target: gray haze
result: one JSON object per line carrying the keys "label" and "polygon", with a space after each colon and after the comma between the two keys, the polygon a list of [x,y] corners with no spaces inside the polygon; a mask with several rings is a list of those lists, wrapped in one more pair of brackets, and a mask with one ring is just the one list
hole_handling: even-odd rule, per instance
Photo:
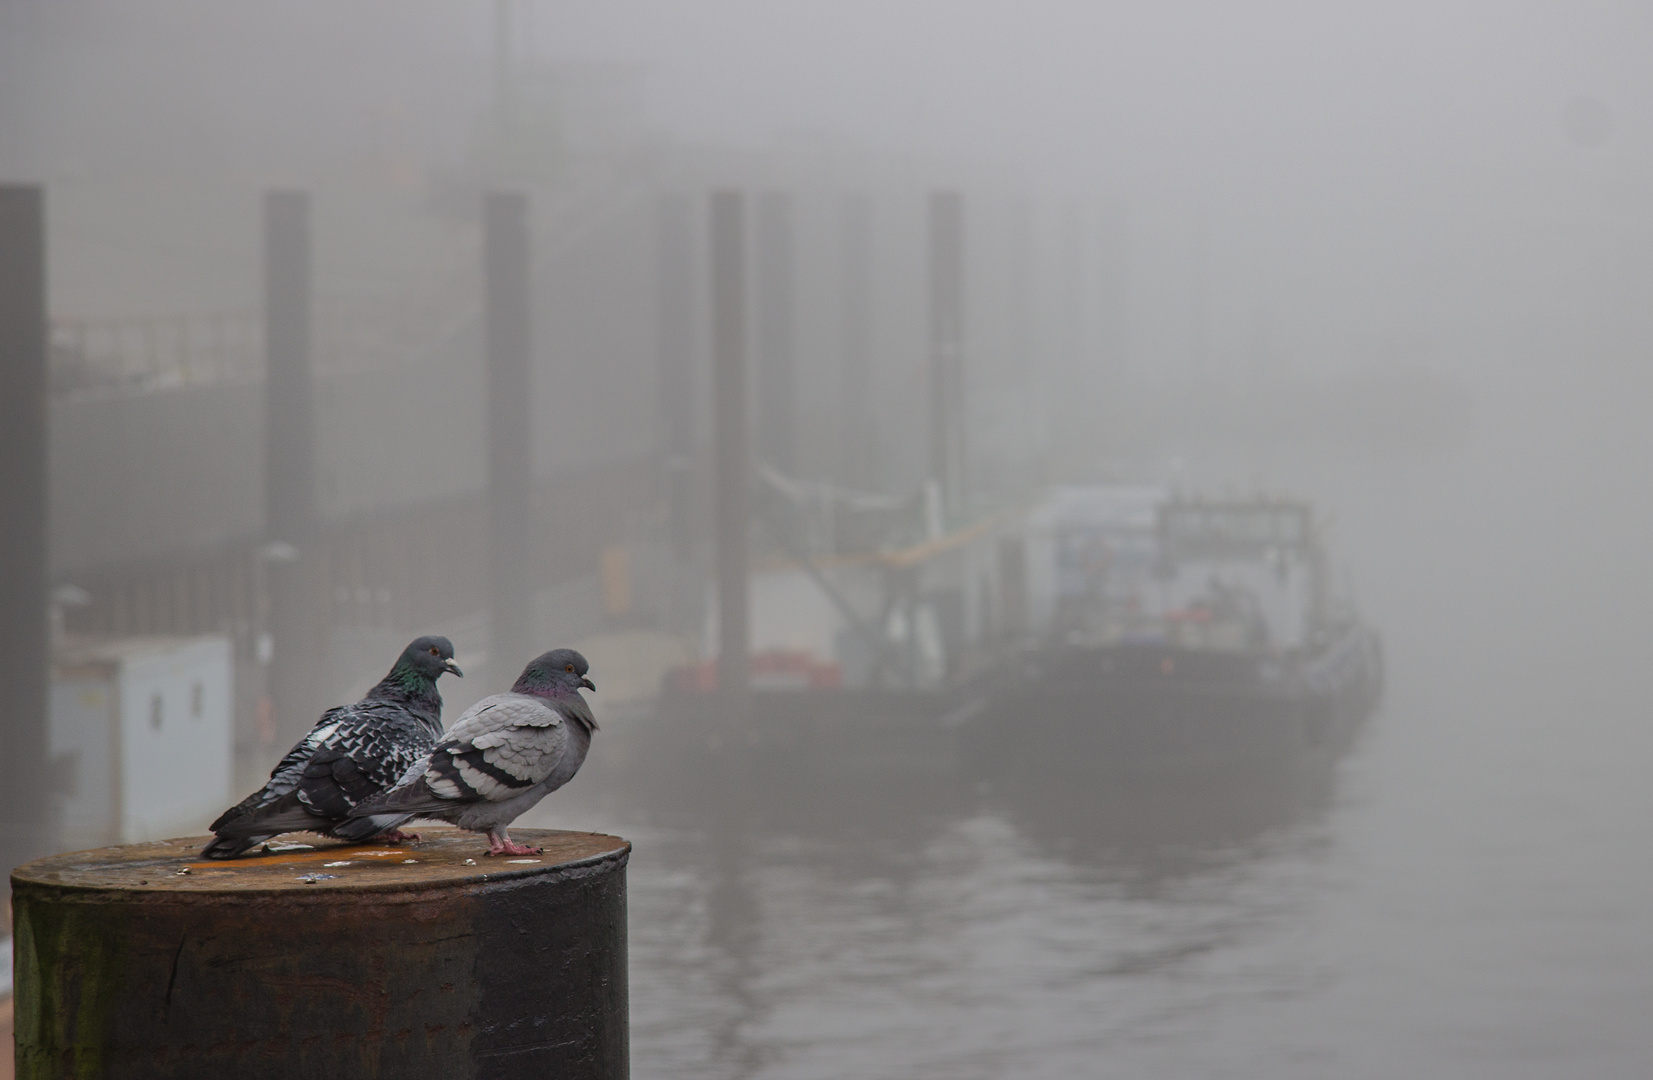
{"label": "gray haze", "polygon": [[[46,185],[50,313],[62,341],[75,325],[224,317],[256,337],[262,295],[260,199],[270,187],[312,192],[316,295],[317,319],[317,499],[341,539],[327,608],[327,704],[366,685],[413,632],[448,632],[461,654],[488,649],[473,519],[484,474],[479,197],[489,187],[529,191],[535,226],[533,457],[544,574],[532,590],[544,646],[588,641],[602,724],[586,773],[523,824],[619,831],[637,844],[631,872],[633,1063],[638,1077],[1630,1077],[1653,1071],[1653,714],[1649,708],[1653,435],[1653,5],[1625,3],[548,3],[9,3],[0,9],[0,181]],[[966,204],[965,358],[970,474],[985,505],[1004,505],[1051,482],[1146,479],[1206,492],[1288,492],[1328,517],[1340,575],[1385,641],[1386,698],[1325,792],[1257,825],[1117,833],[1094,807],[965,791],[839,795],[828,783],[745,816],[640,783],[619,751],[650,740],[649,694],[661,669],[614,644],[643,629],[673,663],[697,655],[711,539],[706,193],[720,186],[793,195],[797,475],[906,498],[926,477],[924,194],[957,188]],[[229,374],[167,379],[167,346],[120,345],[149,381],[64,385],[52,399],[52,578],[91,593],[71,632],[227,632],[237,650],[236,787],[271,765],[254,614],[134,616],[115,606],[203,560],[249,558],[264,529],[255,346]],[[844,198],[859,194],[872,209],[870,345],[865,383],[845,388]],[[661,205],[683,199],[692,246],[683,341],[666,342]],[[375,543],[380,522],[429,540],[443,573],[412,589],[379,566],[426,557]],[[667,561],[661,474],[693,475],[688,545]],[[603,592],[604,551],[633,551],[635,599],[619,606]],[[486,674],[449,690],[450,715],[510,676],[492,656]],[[844,447],[855,408],[866,412],[864,469]],[[513,30],[504,73],[496,57],[500,10]],[[659,357],[676,349],[684,382],[666,386]]]}

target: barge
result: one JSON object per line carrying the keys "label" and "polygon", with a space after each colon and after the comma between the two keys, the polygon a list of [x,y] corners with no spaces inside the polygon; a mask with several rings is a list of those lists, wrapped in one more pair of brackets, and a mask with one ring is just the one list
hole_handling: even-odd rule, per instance
{"label": "barge", "polygon": [[1068,488],[1035,514],[1028,530],[1029,564],[1048,570],[1042,631],[1025,645],[1013,678],[999,679],[977,726],[977,758],[1002,752],[991,745],[1014,723],[1016,762],[1086,776],[1174,771],[1251,773],[1329,764],[1347,748],[1381,696],[1383,669],[1380,638],[1332,588],[1325,543],[1307,503],[1267,499],[1204,501],[1177,498],[1153,488]]}
{"label": "barge", "polygon": [[[808,552],[796,542],[751,575],[752,713],[736,739],[763,757],[800,760],[813,772],[990,775],[1030,768],[1040,777],[1226,770],[1247,776],[1259,769],[1329,763],[1348,747],[1382,691],[1380,639],[1333,588],[1323,533],[1307,503],[1273,499],[1196,501],[1151,484],[1055,487],[1033,501],[944,528],[934,513],[915,513],[881,545]],[[709,602],[702,661],[671,673],[660,705],[678,739],[716,751],[728,741],[724,703],[716,691],[716,610]]]}

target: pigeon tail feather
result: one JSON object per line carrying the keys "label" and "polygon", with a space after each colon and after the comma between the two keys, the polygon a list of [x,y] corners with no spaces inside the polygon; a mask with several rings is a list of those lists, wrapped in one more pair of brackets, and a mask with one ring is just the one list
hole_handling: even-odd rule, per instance
{"label": "pigeon tail feather", "polygon": [[330,829],[329,834],[340,839],[353,842],[364,842],[380,834],[396,828],[408,821],[412,815],[399,814],[375,814],[349,818],[336,824]]}
{"label": "pigeon tail feather", "polygon": [[273,835],[290,831],[307,831],[324,832],[332,822],[330,818],[317,814],[304,803],[296,791],[283,796],[249,812],[233,817],[227,814],[214,824],[213,831],[221,837],[239,838],[257,834]]}
{"label": "pigeon tail feather", "polygon": [[238,856],[277,834],[269,834],[249,836],[217,836],[202,849],[201,856],[210,859],[230,859]]}
{"label": "pigeon tail feather", "polygon": [[241,802],[223,812],[209,827],[209,831],[217,833],[233,823],[243,821],[263,806],[273,801],[266,788],[250,795]]}

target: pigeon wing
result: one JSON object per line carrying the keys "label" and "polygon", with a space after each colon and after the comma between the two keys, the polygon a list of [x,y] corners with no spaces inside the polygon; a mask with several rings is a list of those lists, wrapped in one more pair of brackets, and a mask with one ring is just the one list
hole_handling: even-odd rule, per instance
{"label": "pigeon wing", "polygon": [[335,821],[344,819],[358,804],[390,788],[430,750],[435,738],[397,703],[365,701],[352,708],[350,716],[342,721],[307,761],[297,786],[299,801],[314,814]]}
{"label": "pigeon wing", "polygon": [[445,738],[431,750],[422,773],[407,777],[395,790],[363,807],[379,813],[388,810],[413,814],[441,810],[468,803],[508,801],[548,778],[569,748],[568,725],[557,709],[535,697],[504,693],[480,702],[457,721]]}

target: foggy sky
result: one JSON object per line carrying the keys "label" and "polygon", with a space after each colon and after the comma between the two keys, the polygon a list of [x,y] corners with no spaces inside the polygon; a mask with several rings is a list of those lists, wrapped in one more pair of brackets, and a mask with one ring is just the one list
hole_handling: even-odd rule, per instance
{"label": "foggy sky", "polygon": [[[1373,338],[1423,339],[1437,364],[1490,320],[1596,310],[1595,323],[1622,314],[1622,275],[1645,273],[1646,257],[1625,248],[1625,233],[1653,223],[1649,122],[1653,109],[1653,14],[1647,4],[1358,4],[710,3],[518,4],[516,51],[554,63],[622,63],[644,71],[641,124],[661,138],[754,147],[816,142],[953,164],[954,171],[1086,201],[1127,222],[1137,281],[1180,272],[1194,250],[1208,261],[1213,354],[1240,352],[1265,323],[1287,350],[1335,364]],[[394,178],[400,161],[440,167],[460,160],[490,94],[491,4],[301,3],[246,8],[194,3],[27,3],[0,12],[0,171],[13,178],[70,184],[181,173],[259,187],[325,177]]]}

